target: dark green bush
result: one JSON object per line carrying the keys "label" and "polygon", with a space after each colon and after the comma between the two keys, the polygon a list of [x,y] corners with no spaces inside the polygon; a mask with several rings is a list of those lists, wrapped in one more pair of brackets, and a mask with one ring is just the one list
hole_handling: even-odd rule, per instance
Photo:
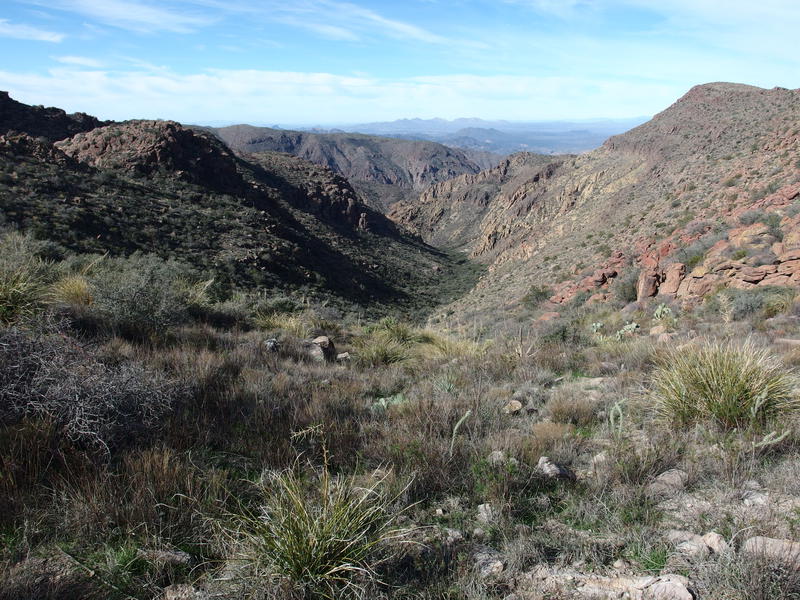
{"label": "dark green bush", "polygon": [[529,290],[523,298],[522,301],[525,307],[531,310],[536,309],[540,304],[548,299],[552,294],[552,290],[546,286],[532,285]]}

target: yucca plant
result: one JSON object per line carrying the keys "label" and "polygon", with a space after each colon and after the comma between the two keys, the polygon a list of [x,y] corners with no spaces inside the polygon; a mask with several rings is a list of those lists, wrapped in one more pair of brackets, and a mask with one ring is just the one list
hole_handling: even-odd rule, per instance
{"label": "yucca plant", "polygon": [[670,351],[659,359],[653,378],[652,387],[658,410],[663,417],[675,423],[689,424],[701,421],[711,421],[723,429],[759,429],[778,418],[784,417],[800,408],[795,376],[765,350],[757,347],[748,341],[742,344],[706,342],[699,346]]}
{"label": "yucca plant", "polygon": [[232,519],[234,527],[227,532],[235,537],[243,550],[241,555],[258,576],[278,576],[296,588],[303,597],[332,599],[363,591],[367,585],[378,581],[375,567],[388,556],[387,542],[401,538],[405,532],[394,526],[396,513],[391,510],[398,497],[388,497],[384,490],[384,480],[378,480],[366,487],[359,487],[354,478],[334,479],[326,464],[311,481],[304,479],[295,469],[271,475],[258,488],[264,499],[263,507],[256,511],[243,508]]}

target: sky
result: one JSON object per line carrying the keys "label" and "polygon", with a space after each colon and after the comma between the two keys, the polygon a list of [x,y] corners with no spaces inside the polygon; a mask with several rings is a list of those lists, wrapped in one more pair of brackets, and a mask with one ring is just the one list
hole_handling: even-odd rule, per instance
{"label": "sky", "polygon": [[767,87],[800,88],[800,0],[405,0],[401,2],[348,0],[0,0],[0,87],[19,101],[90,113],[104,119],[159,118],[202,124],[235,123],[309,125],[330,125],[410,118],[446,118],[471,117],[525,121],[639,117],[662,111],[694,85],[714,81],[729,81]]}

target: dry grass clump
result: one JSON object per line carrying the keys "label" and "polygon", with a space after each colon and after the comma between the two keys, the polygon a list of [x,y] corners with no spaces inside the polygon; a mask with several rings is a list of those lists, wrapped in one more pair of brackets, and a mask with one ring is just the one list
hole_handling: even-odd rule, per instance
{"label": "dry grass clump", "polygon": [[567,385],[558,386],[553,392],[545,407],[546,411],[555,422],[579,426],[587,426],[596,422],[601,403],[596,394],[579,386]]}
{"label": "dry grass clump", "polygon": [[531,428],[531,435],[521,442],[520,453],[528,464],[536,464],[541,456],[548,456],[555,460],[565,457],[575,456],[577,442],[574,426],[570,424],[549,422],[545,421],[534,424]]}
{"label": "dry grass clump", "polygon": [[76,306],[89,306],[93,300],[91,286],[87,278],[82,275],[67,275],[54,283],[51,289],[52,292],[51,297],[54,302],[59,303]]}
{"label": "dry grass clump", "polygon": [[731,342],[723,344],[708,341],[699,345],[668,351],[659,361],[653,376],[653,392],[659,414],[671,422],[684,425],[703,421],[710,422],[724,429],[759,428],[776,419],[786,417],[800,409],[795,377],[774,357],[765,350],[757,348],[749,341],[740,345]]}

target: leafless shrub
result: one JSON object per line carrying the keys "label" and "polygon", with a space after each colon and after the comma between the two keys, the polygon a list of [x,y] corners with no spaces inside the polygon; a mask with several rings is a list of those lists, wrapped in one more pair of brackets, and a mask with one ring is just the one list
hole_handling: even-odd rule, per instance
{"label": "leafless shrub", "polygon": [[56,423],[71,440],[105,449],[128,440],[157,426],[160,419],[183,393],[182,388],[159,373],[148,370],[134,363],[127,363],[111,366],[102,363],[55,326],[36,332],[12,327],[0,331],[0,422],[13,422],[25,416],[43,417]]}

